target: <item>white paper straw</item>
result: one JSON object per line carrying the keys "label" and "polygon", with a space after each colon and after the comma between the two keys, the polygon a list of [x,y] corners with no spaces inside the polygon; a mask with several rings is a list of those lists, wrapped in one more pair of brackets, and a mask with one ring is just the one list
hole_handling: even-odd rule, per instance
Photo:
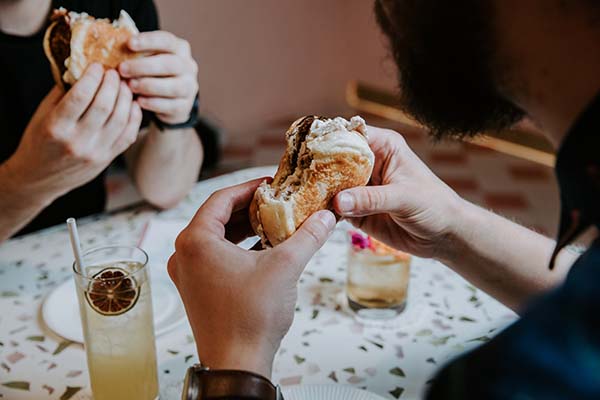
{"label": "white paper straw", "polygon": [[77,228],[76,221],[74,218],[70,218],[65,222],[67,222],[72,249],[75,257],[76,263],[77,271],[81,273],[83,272],[83,259],[81,249],[80,241]]}

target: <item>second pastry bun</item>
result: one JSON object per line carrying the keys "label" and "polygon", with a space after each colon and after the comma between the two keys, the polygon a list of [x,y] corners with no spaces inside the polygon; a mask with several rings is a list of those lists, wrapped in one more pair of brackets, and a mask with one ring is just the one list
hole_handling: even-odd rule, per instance
{"label": "second pastry bun", "polygon": [[338,193],[346,189],[367,184],[373,171],[374,155],[368,144],[366,122],[356,115],[349,122],[343,118],[330,119],[308,115],[295,121],[286,133],[287,147],[271,184],[263,182],[256,192],[250,207],[250,220],[253,228],[265,247],[276,246],[291,236],[304,221],[315,212],[329,208],[332,198]]}
{"label": "second pastry bun", "polygon": [[125,10],[121,10],[119,18],[112,22],[107,19],[97,19],[84,13],[69,12],[63,8],[54,11],[51,25],[47,28],[44,39],[44,51],[51,65],[52,72],[55,80],[60,86],[68,88],[81,78],[86,68],[91,64],[95,62],[102,64],[106,68],[117,68],[120,63],[128,59],[139,57],[137,53],[131,52],[127,46],[128,40],[139,32],[134,22]]}

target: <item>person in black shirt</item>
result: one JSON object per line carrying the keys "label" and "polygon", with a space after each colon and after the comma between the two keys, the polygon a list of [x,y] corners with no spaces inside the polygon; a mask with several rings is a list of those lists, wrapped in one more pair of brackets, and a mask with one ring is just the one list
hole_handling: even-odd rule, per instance
{"label": "person in black shirt", "polygon": [[[25,233],[62,222],[68,217],[79,217],[103,211],[105,205],[104,170],[115,157],[124,152],[129,171],[141,195],[155,206],[165,208],[176,204],[197,180],[203,156],[202,144],[193,128],[163,130],[142,116],[153,113],[161,125],[176,125],[188,121],[198,92],[197,67],[187,42],[167,32],[159,31],[156,10],[152,0],[1,0],[0,5],[0,77],[2,84],[0,96],[0,242],[17,233]],[[147,52],[153,55],[121,63],[118,71],[104,71],[98,66],[91,66],[81,80],[65,93],[55,86],[49,64],[43,52],[43,37],[51,10],[59,7],[78,12],[85,12],[97,18],[116,18],[122,8],[129,13],[142,33],[130,41],[129,46],[133,51]]]}
{"label": "person in black shirt", "polygon": [[[422,257],[438,259],[520,314],[521,318],[490,341],[444,366],[429,388],[427,399],[600,399],[600,240],[596,235],[600,224],[600,2],[593,0],[455,0],[377,0],[376,13],[380,24],[390,41],[393,56],[400,70],[401,104],[438,137],[469,135],[488,129],[504,129],[526,115],[537,124],[557,149],[556,171],[561,191],[562,208],[557,242],[467,202],[435,176],[411,150],[398,132],[369,127],[369,141],[377,158],[370,186],[343,191],[334,199],[333,208],[340,215],[387,244]],[[244,251],[233,243],[251,233],[245,214],[260,179],[217,192],[200,209],[193,221],[180,235],[168,269],[184,301],[203,365],[211,369],[196,368],[192,371],[209,389],[226,378],[251,387],[270,387],[252,376],[211,370],[244,370],[270,377],[273,358],[294,317],[296,283],[308,259],[323,245],[336,223],[333,213],[324,210],[309,218],[291,238],[275,248],[262,251]],[[597,238],[583,254],[567,245],[590,228]],[[264,395],[247,398],[275,399],[277,393],[272,388]]]}

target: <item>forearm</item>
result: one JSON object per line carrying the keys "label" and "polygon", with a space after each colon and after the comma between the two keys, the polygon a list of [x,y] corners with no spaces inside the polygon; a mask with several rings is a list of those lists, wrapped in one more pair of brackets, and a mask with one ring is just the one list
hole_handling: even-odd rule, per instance
{"label": "forearm", "polygon": [[55,197],[40,188],[36,188],[35,185],[31,184],[20,178],[15,170],[11,168],[10,161],[0,164],[0,199],[0,228],[0,243],[8,239],[22,228],[28,223],[46,207],[50,204]]}
{"label": "forearm", "polygon": [[517,311],[533,296],[554,287],[563,281],[577,255],[564,250],[560,253],[554,270],[548,270],[548,263],[556,242],[550,239],[499,216],[465,201],[457,212],[457,226],[450,236],[439,259],[468,280],[509,307]]}
{"label": "forearm", "polygon": [[147,132],[140,140],[128,153],[128,162],[133,179],[142,197],[152,204],[162,208],[169,208],[179,203],[197,181],[203,158],[203,148],[196,131],[192,128],[162,132],[151,123]]}

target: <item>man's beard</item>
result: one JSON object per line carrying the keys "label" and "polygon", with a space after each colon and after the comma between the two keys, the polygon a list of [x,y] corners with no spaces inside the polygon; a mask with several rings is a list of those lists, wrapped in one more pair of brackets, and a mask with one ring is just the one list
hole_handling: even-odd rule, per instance
{"label": "man's beard", "polygon": [[489,2],[485,0],[438,1],[434,0],[387,0],[385,10],[380,0],[376,0],[375,11],[380,26],[389,39],[393,57],[399,69],[400,99],[402,108],[430,130],[436,138],[472,136],[487,130],[498,130],[508,128],[523,117],[524,112],[504,98],[498,91],[492,67],[494,44],[491,12]]}

